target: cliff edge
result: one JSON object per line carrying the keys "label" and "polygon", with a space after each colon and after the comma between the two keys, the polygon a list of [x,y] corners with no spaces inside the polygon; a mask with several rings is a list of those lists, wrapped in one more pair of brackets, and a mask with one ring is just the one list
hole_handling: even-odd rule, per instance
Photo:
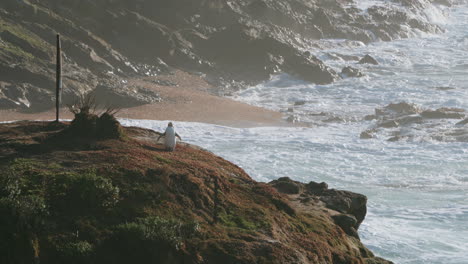
{"label": "cliff edge", "polygon": [[80,136],[69,131],[73,125],[42,122],[22,122],[0,124],[0,263],[283,263],[392,263],[374,256],[360,241],[357,230],[366,213],[366,197],[355,193],[331,189],[324,183],[311,182],[306,185],[284,177],[269,183],[256,182],[239,167],[209,152],[188,144],[180,143],[175,152],[165,152],[162,145],[155,143],[158,133],[150,130],[132,127],[120,127],[118,136],[113,139],[90,136]]}

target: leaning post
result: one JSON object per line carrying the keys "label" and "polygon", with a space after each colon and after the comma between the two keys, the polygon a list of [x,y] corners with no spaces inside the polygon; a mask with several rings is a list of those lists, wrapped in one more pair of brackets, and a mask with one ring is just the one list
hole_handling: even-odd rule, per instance
{"label": "leaning post", "polygon": [[57,45],[56,72],[56,122],[59,122],[59,116],[61,101],[62,80],[62,74],[61,76],[62,68],[61,47],[60,36],[61,35],[57,34],[57,42],[56,47]]}

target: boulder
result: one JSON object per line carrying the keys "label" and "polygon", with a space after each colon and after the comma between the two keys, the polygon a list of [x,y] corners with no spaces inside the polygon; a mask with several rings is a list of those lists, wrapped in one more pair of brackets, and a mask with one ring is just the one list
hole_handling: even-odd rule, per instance
{"label": "boulder", "polygon": [[279,192],[287,194],[298,194],[300,191],[300,185],[294,181],[287,177],[283,177],[276,180],[270,182],[269,184],[278,190]]}
{"label": "boulder", "polygon": [[311,193],[316,194],[320,193],[327,190],[328,188],[328,184],[324,182],[319,183],[312,181],[307,184],[306,185],[306,190]]}
{"label": "boulder", "polygon": [[370,64],[377,65],[379,64],[373,57],[369,55],[365,55],[358,63],[361,64]]}
{"label": "boulder", "polygon": [[362,77],[365,75],[358,69],[354,68],[350,66],[347,66],[342,69],[341,74],[342,77]]}
{"label": "boulder", "polygon": [[345,233],[349,235],[354,237],[359,238],[359,236],[356,229],[357,222],[356,218],[352,215],[348,214],[338,214],[331,217],[333,218],[333,219],[336,224],[342,228]]}
{"label": "boulder", "polygon": [[364,219],[367,212],[366,204],[367,202],[367,197],[364,195],[347,191],[344,191],[332,189],[328,189],[320,193],[319,199],[325,203],[326,207],[337,211],[344,214],[348,214],[354,216],[357,221],[354,226],[356,230]]}

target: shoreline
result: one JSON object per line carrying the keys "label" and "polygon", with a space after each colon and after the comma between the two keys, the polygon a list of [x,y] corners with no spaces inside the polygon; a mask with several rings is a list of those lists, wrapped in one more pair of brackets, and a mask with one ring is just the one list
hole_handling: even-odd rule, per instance
{"label": "shoreline", "polygon": [[[283,126],[290,125],[283,118],[282,113],[250,105],[224,97],[213,95],[209,91],[214,88],[200,77],[177,70],[173,75],[167,75],[156,77],[150,77],[142,79],[129,79],[129,86],[139,86],[156,92],[160,94],[162,101],[154,104],[147,104],[133,107],[123,108],[115,115],[118,118],[156,120],[167,120],[189,122],[197,122],[236,127],[273,126]],[[0,110],[0,122],[26,120],[55,120],[55,109],[37,113],[29,113],[16,110]],[[67,108],[63,107],[61,111],[61,119],[73,119],[73,114],[69,112]],[[174,86],[166,86],[155,84],[155,80],[169,81],[175,84]]]}

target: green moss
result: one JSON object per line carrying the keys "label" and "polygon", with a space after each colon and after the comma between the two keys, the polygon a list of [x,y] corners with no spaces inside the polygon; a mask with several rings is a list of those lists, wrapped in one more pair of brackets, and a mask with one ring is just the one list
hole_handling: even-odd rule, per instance
{"label": "green moss", "polygon": [[257,230],[263,228],[265,228],[269,226],[269,224],[266,220],[266,218],[254,219],[250,219],[246,216],[242,214],[229,214],[225,212],[223,212],[219,214],[219,219],[223,225],[228,226],[228,227],[239,228],[249,230]]}
{"label": "green moss", "polygon": [[10,43],[0,42],[0,54],[9,55],[13,55],[13,56],[22,58],[26,60],[30,60],[34,59],[34,56],[32,54],[25,51],[18,47],[11,44]]}
{"label": "green moss", "polygon": [[[54,51],[53,50],[53,49],[48,43],[43,40],[38,36],[37,35],[21,26],[22,25],[10,23],[4,20],[0,19],[0,32],[4,31],[8,31],[12,34],[28,43],[33,47],[46,53]],[[30,53],[24,52],[28,54]],[[32,56],[32,54],[29,55]],[[21,48],[16,48],[19,49]]]}
{"label": "green moss", "polygon": [[154,157],[157,161],[167,164],[171,164],[172,162],[172,161],[166,158],[162,157],[158,155],[155,155]]}
{"label": "green moss", "polygon": [[136,221],[119,225],[112,229],[112,233],[106,241],[104,241],[100,250],[101,258],[105,258],[107,263],[167,263],[168,256],[173,255],[182,245],[185,240],[194,236],[199,233],[199,226],[197,222],[190,222],[184,223],[178,220],[159,217],[148,217],[137,219]]}

